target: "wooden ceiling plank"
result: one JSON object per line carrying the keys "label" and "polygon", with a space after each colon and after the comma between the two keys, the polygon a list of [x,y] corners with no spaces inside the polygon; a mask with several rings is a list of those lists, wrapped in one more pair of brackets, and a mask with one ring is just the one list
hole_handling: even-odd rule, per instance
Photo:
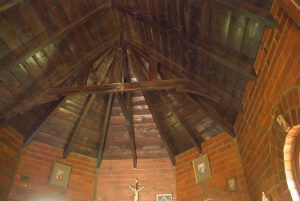
{"label": "wooden ceiling plank", "polygon": [[41,96],[49,86],[48,79],[47,77],[54,76],[55,82],[52,87],[58,86],[68,79],[70,75],[72,75],[79,70],[91,62],[98,56],[102,54],[107,56],[107,54],[111,52],[111,48],[120,36],[114,36],[106,42],[100,47],[93,50],[93,51],[86,55],[74,64],[70,66],[68,71],[59,75],[60,76],[54,75],[48,75],[40,80],[40,83],[36,85],[39,89],[33,88],[29,91],[25,97],[17,103],[9,108],[5,111],[3,113],[0,118],[4,122],[8,120],[18,113],[22,113],[31,109],[35,107],[40,104],[41,100],[45,99],[45,98],[49,101],[53,100],[58,97],[53,97],[52,99],[45,97]]}
{"label": "wooden ceiling plank", "polygon": [[224,130],[226,130],[232,137],[236,137],[235,136],[234,126],[218,113],[208,104],[203,100],[196,99],[196,98],[190,95],[187,95],[188,99],[195,104],[211,118],[220,124]]}
{"label": "wooden ceiling plank", "polygon": [[133,161],[134,168],[138,167],[137,166],[137,158],[136,147],[135,136],[133,122],[132,115],[131,111],[128,110],[126,106],[126,104],[123,98],[120,93],[116,93],[115,95],[120,105],[121,109],[126,121],[129,134],[130,138],[131,146]]}
{"label": "wooden ceiling plank", "polygon": [[166,99],[167,94],[165,93],[164,95],[160,95],[160,97],[166,104],[168,108],[171,112],[177,121],[181,124],[184,131],[188,136],[193,145],[200,154],[202,152],[201,143],[205,140],[201,139],[197,139],[196,134],[191,128],[188,124],[184,119],[184,118],[179,117],[176,111],[176,107],[175,109],[172,103],[171,102],[173,101]]}
{"label": "wooden ceiling plank", "polygon": [[74,125],[64,148],[63,155],[64,160],[70,153],[71,151],[72,145],[77,135],[77,134],[80,130],[88,112],[89,111],[94,100],[96,96],[97,95],[93,94],[88,96],[87,97],[84,104],[82,109],[79,115],[79,117]]}
{"label": "wooden ceiling plank", "polygon": [[149,79],[152,80],[157,80],[158,70],[158,63],[156,59],[152,57],[150,57],[149,66]]}
{"label": "wooden ceiling plank", "polygon": [[[153,105],[151,102],[150,96],[147,92],[143,92],[143,95],[150,110],[154,121],[156,125],[162,140],[168,153],[170,159],[172,164],[175,166],[176,164],[176,160],[174,152],[171,147],[170,140],[163,130],[160,124],[161,122],[159,119],[158,115],[155,110]],[[133,63],[132,68],[134,72],[134,73],[139,81],[144,79],[141,78],[142,75],[138,72],[136,65],[138,64],[133,60],[135,59],[131,59],[132,63]]]}
{"label": "wooden ceiling plank", "polygon": [[[206,99],[210,99],[210,95],[216,95],[213,97],[220,97],[224,98],[224,102],[226,100],[231,100],[231,104],[235,109],[236,111],[240,111],[240,108],[242,108],[242,105],[239,100],[233,99],[230,94],[227,93],[223,90],[209,83],[199,76],[195,75],[195,74],[190,72],[190,71],[180,64],[165,56],[143,44],[143,43],[131,40],[128,40],[128,45],[136,51],[143,55],[148,55],[149,58],[151,56],[156,58],[159,63],[163,64],[163,68],[164,66],[172,71],[177,70],[181,72],[183,72],[182,73],[186,79],[192,80],[196,80],[199,84],[195,84],[196,87],[199,93],[200,96],[203,91],[206,91],[211,92],[207,95]],[[194,88],[195,90],[195,88],[191,86],[187,86],[188,89],[178,89],[178,91],[183,90],[188,90],[192,92],[190,93],[195,93]],[[199,90],[199,88],[200,87],[203,89]]]}
{"label": "wooden ceiling plank", "polygon": [[37,135],[42,127],[46,124],[51,117],[56,114],[57,110],[63,105],[66,99],[66,97],[62,99],[61,100],[58,104],[45,118],[39,119],[40,123],[41,122],[39,126],[36,129],[24,142],[23,147],[30,145]]}
{"label": "wooden ceiling plank", "polygon": [[114,95],[113,93],[110,93],[108,99],[106,108],[105,115],[103,123],[101,136],[100,143],[98,150],[97,159],[97,166],[95,167],[99,168],[101,164],[103,157],[104,150],[106,141],[107,134],[109,122],[110,120],[112,106]]}
{"label": "wooden ceiling plank", "polygon": [[127,83],[119,83],[105,84],[95,85],[80,87],[61,87],[51,88],[46,91],[43,95],[63,95],[86,94],[91,94],[98,93],[96,94],[107,93],[115,93],[132,92],[139,91],[160,90],[164,90],[180,88],[187,88],[186,86],[190,83],[188,80],[182,79],[171,79],[169,80],[156,80],[146,81]]}
{"label": "wooden ceiling plank", "polygon": [[245,1],[239,0],[225,0],[227,1],[221,0],[210,0],[211,2],[224,6],[224,7],[236,12],[239,14],[243,15],[251,19],[258,20],[259,20],[265,24],[267,26],[271,28],[275,28],[277,25],[277,24],[273,17],[269,12],[268,10],[258,7],[252,4]]}
{"label": "wooden ceiling plank", "polygon": [[132,16],[141,21],[155,28],[161,32],[167,35],[175,38],[184,42],[186,45],[196,49],[207,55],[211,58],[217,61],[225,66],[230,69],[238,73],[243,77],[247,79],[255,80],[256,78],[255,72],[252,65],[240,59],[235,56],[231,55],[227,52],[216,46],[211,44],[206,41],[202,41],[198,44],[195,43],[189,40],[189,37],[177,31],[161,25],[144,16],[139,15],[137,11],[133,11],[124,7],[116,6],[116,7]]}
{"label": "wooden ceiling plank", "polygon": [[0,13],[1,13],[15,6],[23,1],[24,0],[10,0],[6,2],[7,3],[0,4]]}
{"label": "wooden ceiling plank", "polygon": [[29,49],[28,48],[26,49],[22,52],[17,55],[17,57],[10,57],[7,59],[3,58],[4,64],[0,70],[0,76],[3,72],[7,71],[16,66],[20,63],[26,58],[32,56],[33,54],[41,49],[50,43],[57,40],[62,37],[66,34],[83,24],[93,16],[97,13],[104,11],[111,7],[111,3],[109,2],[97,8],[84,16],[73,22],[64,28],[59,30],[51,35],[50,37],[46,38],[45,39],[45,34],[43,33],[33,39],[40,41],[37,43],[32,43],[30,40],[29,42],[31,45],[28,45]]}

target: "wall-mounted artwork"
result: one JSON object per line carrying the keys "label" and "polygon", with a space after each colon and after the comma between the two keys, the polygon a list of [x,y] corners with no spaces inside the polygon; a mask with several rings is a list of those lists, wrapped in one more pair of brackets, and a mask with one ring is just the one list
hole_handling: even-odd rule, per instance
{"label": "wall-mounted artwork", "polygon": [[51,184],[59,187],[66,188],[68,184],[69,179],[71,171],[71,167],[66,165],[55,162],[53,165],[49,180],[49,184]]}
{"label": "wall-mounted artwork", "polygon": [[156,197],[156,201],[172,201],[172,194],[158,194]]}
{"label": "wall-mounted artwork", "polygon": [[237,183],[235,177],[231,177],[227,179],[227,184],[229,192],[237,191],[238,189]]}
{"label": "wall-mounted artwork", "polygon": [[197,184],[205,181],[211,178],[212,178],[209,162],[208,158],[206,154],[205,154],[194,160],[193,161],[193,165],[196,181]]}

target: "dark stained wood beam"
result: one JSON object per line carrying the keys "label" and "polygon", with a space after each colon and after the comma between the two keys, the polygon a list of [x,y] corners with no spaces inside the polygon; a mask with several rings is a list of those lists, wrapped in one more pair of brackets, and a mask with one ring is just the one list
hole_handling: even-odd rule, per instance
{"label": "dark stained wood beam", "polygon": [[172,80],[156,80],[146,81],[127,83],[117,83],[107,84],[95,85],[80,87],[62,87],[52,88],[47,90],[44,95],[62,95],[85,94],[92,94],[97,93],[95,94],[108,93],[117,93],[130,92],[141,91],[162,90],[166,90],[180,88],[187,88],[186,90],[188,90],[187,86],[191,83],[187,80],[183,79],[174,79]]}
{"label": "dark stained wood beam", "polygon": [[165,92],[164,94],[160,95],[160,98],[167,104],[165,104],[167,107],[171,112],[177,121],[181,124],[184,131],[188,136],[191,142],[198,152],[201,153],[202,151],[201,144],[204,140],[201,138],[202,139],[197,138],[196,134],[191,128],[185,120],[185,119],[177,115],[176,108],[174,108],[174,107],[171,100],[166,99],[167,95]]}
{"label": "dark stained wood beam", "polygon": [[[209,116],[214,120],[220,124],[230,135],[234,136],[234,126],[218,113],[217,114],[216,110],[209,105],[204,101],[198,101],[190,95],[186,95],[189,99],[191,101],[196,105],[204,112],[206,112],[208,116]],[[189,128],[186,124],[186,122],[182,122],[182,125],[186,125],[188,129]],[[134,55],[130,54],[131,58],[133,58],[132,56]],[[197,144],[197,141],[194,141],[193,144],[196,142]],[[189,137],[193,138],[193,136],[191,136]],[[140,72],[140,76],[142,76],[141,74]],[[192,140],[194,139],[190,139]]]}
{"label": "dark stained wood beam", "polygon": [[220,124],[225,131],[229,133],[232,137],[236,137],[235,136],[234,126],[227,120],[223,117],[213,108],[208,104],[204,101],[203,100],[199,100],[199,98],[196,98],[191,95],[187,95],[188,99],[195,104],[204,112],[211,118]]}
{"label": "dark stained wood beam", "polygon": [[210,99],[213,101],[218,100],[218,97],[222,97],[225,100],[230,100],[230,106],[236,111],[242,111],[242,105],[240,101],[231,97],[227,92],[211,84],[205,80],[203,78],[192,73],[182,65],[163,55],[151,48],[150,48],[142,43],[132,40],[128,40],[128,44],[133,52],[137,52],[142,55],[144,55],[149,58],[150,56],[155,57],[158,62],[162,64],[162,67],[165,67],[172,71],[179,72],[186,79],[194,81],[194,80],[198,83],[190,86],[189,84],[188,89],[177,88],[178,92],[182,91],[183,93],[187,90],[191,93],[201,95],[204,91],[209,96],[202,96],[205,98]]}
{"label": "dark stained wood beam", "polygon": [[158,63],[156,59],[152,57],[150,57],[149,66],[149,79],[152,80],[157,80],[158,72]]}
{"label": "dark stained wood beam", "polygon": [[1,13],[15,6],[24,0],[9,0],[4,3],[0,3],[0,13]]}
{"label": "dark stained wood beam", "polygon": [[55,114],[59,108],[63,105],[66,99],[67,98],[63,98],[56,106],[46,117],[39,120],[40,121],[41,121],[40,125],[36,128],[34,132],[24,141],[23,146],[24,147],[30,145],[34,139],[37,135],[40,130],[53,115],[55,115]]}
{"label": "dark stained wood beam", "polygon": [[[176,160],[174,152],[171,145],[170,140],[163,130],[160,124],[160,121],[155,109],[154,108],[153,104],[152,104],[150,96],[148,92],[143,92],[143,95],[150,110],[153,118],[158,130],[165,147],[168,153],[169,157],[171,161],[174,166],[176,165]],[[137,69],[138,64],[137,63],[132,56],[131,54],[130,56],[132,64],[132,68],[135,75],[139,81],[142,80],[142,75]]]}
{"label": "dark stained wood beam", "polygon": [[91,94],[93,95],[88,95],[85,101],[82,109],[79,115],[79,117],[76,121],[73,127],[66,144],[64,149],[63,156],[64,159],[68,156],[71,151],[71,147],[75,139],[77,134],[80,130],[88,112],[89,111],[94,100],[96,96],[95,94]]}
{"label": "dark stained wood beam", "polygon": [[[18,54],[19,55],[12,56],[10,55],[5,58],[1,61],[0,75],[16,66],[20,63],[25,59],[31,56],[44,47],[48,44],[59,39],[76,28],[83,24],[87,21],[93,16],[97,13],[104,11],[111,7],[111,3],[109,2],[95,9],[95,10],[76,20],[62,29],[58,30],[55,32],[49,37],[45,38],[47,34],[43,33],[36,37],[31,41],[28,42],[28,45],[25,45],[25,47],[31,47],[29,48],[22,48],[25,49]],[[39,41],[37,42],[34,41]]]}
{"label": "dark stained wood beam", "polygon": [[112,92],[111,94],[109,94],[108,100],[106,105],[106,109],[103,123],[102,128],[100,143],[98,150],[97,157],[97,166],[95,167],[99,168],[101,164],[103,157],[104,150],[106,141],[108,127],[111,113],[112,106],[114,95]]}
{"label": "dark stained wood beam", "polygon": [[134,128],[133,124],[132,113],[127,109],[126,104],[124,100],[122,95],[118,93],[115,94],[115,95],[120,105],[121,109],[126,121],[129,134],[130,137],[131,147],[133,158],[133,164],[135,169],[137,166],[137,157],[136,148],[135,137]]}
{"label": "dark stained wood beam", "polygon": [[145,16],[139,15],[137,11],[133,11],[129,9],[119,6],[116,7],[137,19],[149,25],[168,36],[175,38],[182,41],[188,46],[193,48],[207,55],[211,58],[222,64],[233,71],[237,72],[243,77],[247,79],[255,80],[256,78],[254,69],[252,65],[240,59],[233,55],[232,55],[218,47],[206,41],[202,41],[196,44],[195,42],[190,41],[188,37],[181,33],[165,26],[163,26]]}
{"label": "dark stained wood beam", "polygon": [[150,110],[154,121],[158,130],[165,147],[167,151],[172,164],[175,166],[176,164],[176,160],[174,152],[171,147],[170,139],[168,137],[163,130],[160,124],[160,121],[158,116],[151,101],[150,96],[148,92],[143,92],[143,95]]}
{"label": "dark stained wood beam", "polygon": [[277,24],[273,17],[269,12],[268,10],[258,7],[252,4],[245,1],[239,0],[209,0],[209,1],[223,6],[228,9],[236,12],[241,15],[243,15],[251,19],[258,20],[265,24],[265,25],[269,27],[274,28],[278,25]]}
{"label": "dark stained wood beam", "polygon": [[[54,100],[58,96],[41,96],[49,87],[56,87],[62,84],[72,75],[76,72],[84,67],[95,59],[100,55],[104,58],[112,51],[113,46],[119,37],[118,35],[117,35],[103,43],[100,47],[96,48],[88,54],[83,57],[75,63],[68,67],[68,71],[66,71],[58,76],[54,73],[40,79],[39,82],[32,87],[30,89],[23,98],[19,100],[18,103],[12,106],[2,113],[1,118],[3,123],[11,118],[16,114],[23,113],[31,109],[42,103],[45,103],[45,98],[48,102]],[[52,86],[50,85],[48,81],[50,77],[53,82]]]}

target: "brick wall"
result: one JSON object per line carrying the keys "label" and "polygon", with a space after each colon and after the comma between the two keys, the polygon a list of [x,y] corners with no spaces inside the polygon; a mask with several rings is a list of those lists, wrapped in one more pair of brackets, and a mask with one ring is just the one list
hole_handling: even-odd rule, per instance
{"label": "brick wall", "polygon": [[[9,197],[9,201],[33,201],[37,200],[42,201],[46,200],[50,198],[57,201],[65,200],[65,196],[71,201],[92,201],[94,196],[94,187],[96,179],[96,163],[95,159],[72,153],[64,160],[62,160],[62,149],[57,148],[36,142],[35,142],[23,150],[21,159]],[[98,200],[105,201],[117,201],[132,200],[132,193],[128,186],[134,184],[136,176],[140,179],[140,183],[145,185],[145,189],[140,193],[140,198],[146,201],[155,200],[156,194],[163,193],[171,193],[175,195],[175,169],[171,164],[169,159],[161,159],[157,160],[138,160],[138,169],[133,169],[132,160],[106,161],[102,162],[99,175],[98,192]],[[54,161],[70,165],[72,168],[71,174],[67,190],[63,190],[48,184],[49,177]],[[29,177],[28,181],[22,181],[22,176]]]}
{"label": "brick wall", "polygon": [[239,116],[236,124],[237,140],[251,200],[256,201],[261,200],[261,194],[263,191],[270,195],[273,201],[283,200],[287,201],[292,200],[287,186],[284,168],[283,148],[285,140],[287,134],[280,128],[274,119],[280,114],[284,116],[292,127],[300,124],[300,109],[299,105],[300,95],[300,30],[295,21],[300,15],[300,10],[287,10],[291,4],[285,5],[291,0],[275,0],[273,4],[271,12],[278,24],[278,27],[274,29],[267,29],[264,35],[255,65],[255,69],[258,75],[258,81],[250,81],[247,87],[243,102],[244,110]]}
{"label": "brick wall", "polygon": [[[176,184],[178,201],[195,201],[204,200],[209,198],[213,200],[232,201],[249,201],[248,193],[243,170],[236,142],[228,134],[224,133],[224,134],[219,135],[202,144],[203,152],[208,155],[209,160],[212,173],[212,179],[206,181],[200,184],[196,184],[192,163],[192,160],[200,156],[199,154],[194,148],[176,157],[177,164],[176,169]],[[227,178],[231,177],[235,177],[238,185],[238,190],[230,193],[227,186]]]}
{"label": "brick wall", "polygon": [[11,127],[7,125],[3,126],[5,127],[0,128],[0,200],[6,200],[6,198],[10,188],[10,186],[14,177],[16,167],[17,167],[19,156],[21,149],[20,149],[23,139],[21,135]]}
{"label": "brick wall", "polygon": [[140,200],[145,201],[152,201],[156,200],[156,194],[173,194],[173,200],[176,201],[175,174],[175,168],[171,164],[170,159],[160,159],[152,160],[138,160],[138,169],[132,169],[132,160],[104,161],[101,165],[99,183],[98,189],[99,189],[98,195],[98,199],[102,201],[118,201],[133,200],[133,192],[129,189],[128,185],[135,185],[135,178],[139,178],[139,183],[146,186],[141,192],[140,195]]}
{"label": "brick wall", "polygon": [[[49,199],[60,201],[66,195],[70,201],[89,201],[93,199],[93,191],[95,179],[95,160],[81,155],[71,153],[66,160],[62,161],[62,151],[63,150],[39,143],[35,142],[24,149],[12,188],[9,196],[9,200],[18,201],[33,201],[38,200],[43,201]],[[67,191],[66,192],[54,186],[48,185],[48,180],[52,167],[54,161],[62,162],[68,165],[72,166],[71,174]],[[21,180],[21,176],[27,176],[29,179],[27,183]]]}

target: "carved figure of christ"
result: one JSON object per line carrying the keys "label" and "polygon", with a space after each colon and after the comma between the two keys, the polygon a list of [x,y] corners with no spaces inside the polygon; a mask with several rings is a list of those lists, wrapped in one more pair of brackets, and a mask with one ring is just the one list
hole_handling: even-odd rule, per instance
{"label": "carved figure of christ", "polygon": [[134,201],[138,201],[139,199],[139,191],[143,189],[144,187],[145,186],[141,186],[139,189],[138,180],[136,177],[136,183],[134,187],[130,186],[129,187],[134,193]]}

